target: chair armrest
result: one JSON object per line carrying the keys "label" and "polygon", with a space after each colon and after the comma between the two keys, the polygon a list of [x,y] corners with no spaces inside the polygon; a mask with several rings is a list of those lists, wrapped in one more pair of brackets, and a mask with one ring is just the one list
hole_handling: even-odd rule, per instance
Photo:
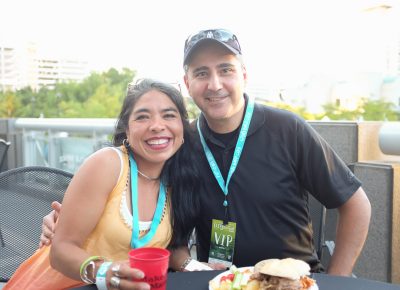
{"label": "chair armrest", "polygon": [[327,240],[325,241],[325,245],[328,249],[330,257],[331,255],[332,257],[332,255],[334,251],[335,245],[334,241],[329,241]]}

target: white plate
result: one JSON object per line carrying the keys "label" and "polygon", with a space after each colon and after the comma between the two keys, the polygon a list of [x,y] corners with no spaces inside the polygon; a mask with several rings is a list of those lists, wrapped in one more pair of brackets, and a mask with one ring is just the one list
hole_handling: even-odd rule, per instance
{"label": "white plate", "polygon": [[[214,290],[211,286],[211,284],[210,286],[211,281],[215,281],[217,284],[218,286],[219,284],[219,282],[222,277],[232,273],[232,272],[228,270],[229,271],[226,271],[222,273],[221,273],[213,278],[209,283],[209,290]],[[254,267],[241,267],[236,269],[240,270],[242,272],[246,270],[246,269],[250,269],[252,272],[254,269]]]}
{"label": "white plate", "polygon": [[[211,281],[215,281],[219,286],[219,282],[222,277],[226,275],[231,274],[231,272],[229,270],[222,273],[221,273],[213,278],[209,283],[209,290],[214,290],[210,285]],[[250,269],[252,272],[254,269],[254,267],[242,267],[238,268],[238,270],[243,271],[247,270],[245,269]],[[319,288],[317,284],[315,284],[308,289],[309,290],[318,290]]]}

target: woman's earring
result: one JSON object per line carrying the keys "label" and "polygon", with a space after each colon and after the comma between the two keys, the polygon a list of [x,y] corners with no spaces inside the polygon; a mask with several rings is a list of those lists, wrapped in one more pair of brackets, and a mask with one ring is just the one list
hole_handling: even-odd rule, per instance
{"label": "woman's earring", "polygon": [[128,139],[124,139],[122,143],[123,143],[124,147],[129,150],[130,149],[130,145]]}

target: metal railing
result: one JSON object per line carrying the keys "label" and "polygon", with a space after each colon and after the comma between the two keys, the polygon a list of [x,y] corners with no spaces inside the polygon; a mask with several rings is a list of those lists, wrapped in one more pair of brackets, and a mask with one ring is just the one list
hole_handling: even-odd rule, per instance
{"label": "metal railing", "polygon": [[[0,137],[11,142],[11,147],[8,154],[8,168],[12,168],[22,166],[39,165],[59,168],[74,173],[81,164],[85,158],[111,141],[111,135],[115,130],[116,119],[96,118],[20,118],[18,119],[0,119]],[[383,153],[397,155],[400,148],[399,143],[400,122],[383,123],[380,134],[379,146]],[[356,150],[359,145],[351,143],[347,138],[343,144],[351,144],[346,147],[337,145],[343,145],[335,139],[340,129],[337,127],[344,123],[330,122],[325,125],[334,130],[322,130],[320,125],[326,123],[313,121],[309,123],[322,132],[327,140],[331,140],[342,157],[346,154],[348,150]],[[351,160],[346,160],[350,163],[357,162],[357,154]],[[349,125],[358,126],[354,122]],[[352,130],[349,134],[356,134]]]}
{"label": "metal railing", "polygon": [[22,145],[23,162],[24,166],[35,165],[40,165],[58,168],[74,173],[84,160],[89,155],[109,143],[115,127],[116,119],[74,119],[70,118],[66,119],[38,118],[40,119],[28,118],[24,118],[15,120],[14,129],[22,134]]}

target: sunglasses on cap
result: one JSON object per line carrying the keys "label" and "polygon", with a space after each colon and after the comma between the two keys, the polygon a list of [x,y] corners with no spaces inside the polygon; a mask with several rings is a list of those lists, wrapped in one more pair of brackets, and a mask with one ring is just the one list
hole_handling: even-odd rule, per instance
{"label": "sunglasses on cap", "polygon": [[209,30],[202,30],[188,37],[185,42],[184,53],[184,66],[189,58],[189,56],[193,51],[193,50],[198,44],[204,40],[213,40],[223,45],[235,54],[241,54],[241,48],[238,40],[236,36],[231,32],[225,29],[213,29]]}
{"label": "sunglasses on cap", "polygon": [[165,86],[169,86],[180,92],[181,94],[182,92],[181,84],[177,82],[161,82],[154,79],[146,78],[140,78],[135,81],[128,83],[127,88],[128,91],[136,90],[140,90],[140,85],[142,82],[146,82],[149,83],[149,82],[161,84]]}

